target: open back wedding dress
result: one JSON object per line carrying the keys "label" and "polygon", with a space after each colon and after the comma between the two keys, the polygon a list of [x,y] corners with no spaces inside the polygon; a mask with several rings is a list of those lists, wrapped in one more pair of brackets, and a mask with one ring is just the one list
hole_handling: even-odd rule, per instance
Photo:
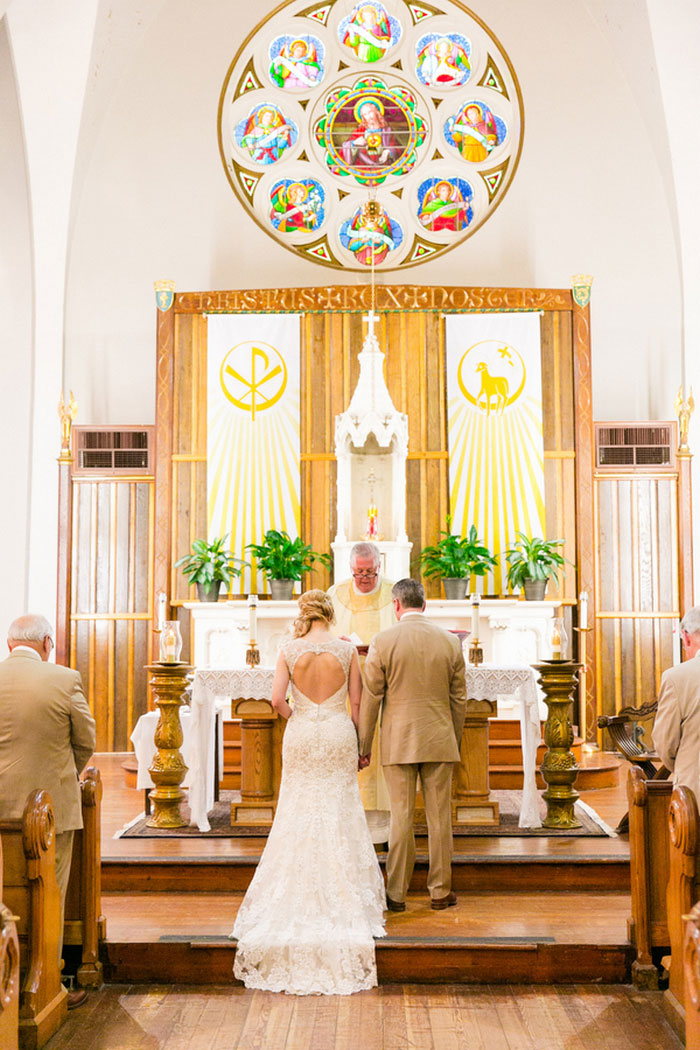
{"label": "open back wedding dress", "polygon": [[[348,677],[354,645],[338,639],[311,640],[304,636],[281,647],[290,675],[293,711],[286,727],[283,744],[283,772],[274,822],[254,877],[239,910],[231,936],[238,939],[234,973],[247,987],[296,994],[350,994],[377,985],[374,938],[384,936],[384,885],[360,799],[357,775],[357,736],[347,710]],[[300,655],[309,653],[334,655],[344,671],[344,685],[318,704],[295,686],[293,669]]]}

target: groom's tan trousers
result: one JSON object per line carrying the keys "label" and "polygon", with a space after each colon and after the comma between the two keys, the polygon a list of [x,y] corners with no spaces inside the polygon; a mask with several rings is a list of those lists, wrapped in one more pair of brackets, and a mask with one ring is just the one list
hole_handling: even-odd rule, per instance
{"label": "groom's tan trousers", "polygon": [[384,772],[391,800],[391,821],[386,869],[387,873],[387,894],[395,902],[404,902],[415,863],[415,840],[413,828],[417,778],[420,774],[429,837],[429,870],[427,884],[431,899],[443,897],[451,892],[451,865],[453,845],[451,803],[451,787],[454,762],[422,762],[424,763],[384,765]]}

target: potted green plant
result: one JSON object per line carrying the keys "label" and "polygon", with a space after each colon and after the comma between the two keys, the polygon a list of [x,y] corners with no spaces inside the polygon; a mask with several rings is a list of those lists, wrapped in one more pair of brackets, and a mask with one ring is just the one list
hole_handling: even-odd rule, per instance
{"label": "potted green plant", "polygon": [[429,578],[442,578],[446,599],[465,599],[469,576],[482,577],[497,565],[497,560],[478,538],[476,526],[471,524],[466,537],[460,537],[449,532],[451,522],[448,517],[447,531],[441,532],[437,544],[421,549],[421,560],[424,575]]}
{"label": "potted green plant", "polygon": [[192,544],[192,553],[177,560],[174,565],[180,568],[191,584],[196,584],[199,601],[213,602],[218,601],[222,582],[229,586],[231,579],[239,576],[248,563],[234,557],[231,551],[224,547],[228,534],[210,541],[202,539],[195,539]]}
{"label": "potted green plant", "polygon": [[272,600],[291,600],[294,582],[301,579],[303,573],[312,569],[317,562],[330,568],[331,560],[329,555],[316,552],[299,537],[292,539],[286,531],[271,529],[265,533],[262,544],[248,544],[246,549],[251,551],[257,560],[257,568],[262,570],[270,582]]}
{"label": "potted green plant", "polygon": [[557,548],[563,546],[564,539],[548,540],[538,537],[529,537],[521,532],[516,532],[516,539],[513,545],[506,553],[506,559],[508,563],[507,578],[510,588],[522,588],[526,600],[543,600],[548,579],[552,577],[558,587],[556,572],[564,567],[566,560]]}

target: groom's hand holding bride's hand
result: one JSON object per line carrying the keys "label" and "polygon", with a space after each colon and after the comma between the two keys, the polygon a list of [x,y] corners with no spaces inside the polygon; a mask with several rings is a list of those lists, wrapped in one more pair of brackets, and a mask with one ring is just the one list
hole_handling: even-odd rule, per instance
{"label": "groom's hand holding bride's hand", "polygon": [[358,770],[361,770],[370,765],[371,754],[358,756]]}

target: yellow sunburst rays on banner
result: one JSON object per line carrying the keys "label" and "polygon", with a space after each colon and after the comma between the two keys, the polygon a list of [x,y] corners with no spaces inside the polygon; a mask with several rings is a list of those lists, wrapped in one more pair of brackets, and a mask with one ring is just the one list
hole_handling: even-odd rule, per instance
{"label": "yellow sunburst rays on banner", "polygon": [[[217,375],[211,375],[208,427],[208,520],[211,534],[229,533],[229,545],[236,558],[251,561],[247,543],[260,541],[268,528],[284,529],[294,535],[298,534],[300,519],[299,483],[299,453],[300,431],[298,369],[291,369],[289,376],[283,356],[273,347],[254,340],[232,347],[224,356]],[[268,587],[253,565],[253,573],[246,571],[243,577],[231,585],[234,591],[245,593],[251,590],[265,591]]]}
{"label": "yellow sunburst rays on banner", "polygon": [[488,340],[473,346],[452,361],[456,372],[449,377],[448,425],[450,456],[450,500],[453,533],[465,534],[473,523],[481,539],[499,559],[499,566],[486,578],[484,590],[502,594],[507,588],[507,566],[505,552],[511,544],[517,530],[532,535],[545,535],[544,471],[541,394],[528,392],[527,373],[523,359],[512,347],[502,344],[496,352],[507,360],[511,370],[501,368],[502,375],[490,375],[489,368],[496,373],[498,358]]}

